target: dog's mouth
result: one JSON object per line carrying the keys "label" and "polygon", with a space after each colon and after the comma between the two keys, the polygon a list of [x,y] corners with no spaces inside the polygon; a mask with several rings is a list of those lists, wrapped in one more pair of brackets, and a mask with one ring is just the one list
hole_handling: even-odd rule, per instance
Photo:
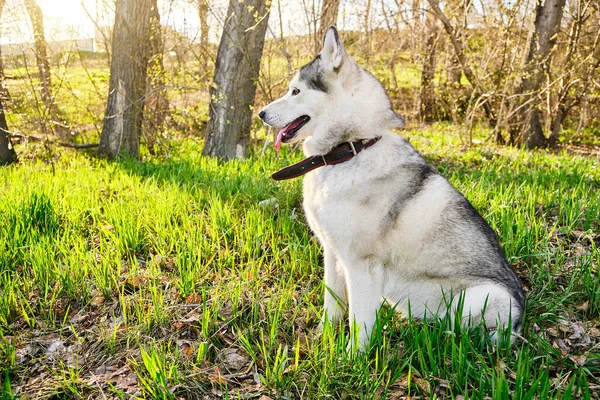
{"label": "dog's mouth", "polygon": [[293,139],[297,134],[300,129],[310,120],[310,117],[306,115],[303,115],[283,127],[279,132],[276,139],[275,144],[275,149],[278,151],[282,142],[286,143]]}

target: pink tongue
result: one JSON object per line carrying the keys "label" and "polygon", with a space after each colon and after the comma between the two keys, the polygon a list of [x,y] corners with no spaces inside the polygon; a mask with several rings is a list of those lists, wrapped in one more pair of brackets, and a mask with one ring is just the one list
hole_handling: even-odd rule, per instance
{"label": "pink tongue", "polygon": [[298,125],[298,121],[300,119],[298,119],[294,121],[293,121],[289,124],[283,127],[279,132],[276,139],[274,147],[275,147],[276,151],[279,151],[282,141],[283,136],[290,130],[294,127]]}
{"label": "pink tongue", "polygon": [[283,135],[285,132],[285,128],[282,128],[277,135],[277,136],[274,147],[277,152],[279,151],[282,141]]}

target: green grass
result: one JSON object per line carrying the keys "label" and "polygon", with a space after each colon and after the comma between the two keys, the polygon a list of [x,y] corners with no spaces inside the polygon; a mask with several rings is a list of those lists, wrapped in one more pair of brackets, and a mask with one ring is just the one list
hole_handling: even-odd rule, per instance
{"label": "green grass", "polygon": [[[326,326],[322,335],[314,332],[322,311],[322,264],[320,248],[308,229],[301,210],[301,179],[278,184],[269,178],[271,172],[302,157],[285,151],[277,159],[270,148],[265,156],[223,164],[200,156],[201,142],[190,139],[176,143],[169,159],[124,160],[112,163],[68,153],[53,164],[31,161],[0,170],[0,383],[3,398],[145,398],[149,399],[206,398],[343,398],[384,399],[405,396],[472,399],[597,398],[600,381],[600,282],[598,273],[600,232],[600,167],[596,158],[491,147],[462,148],[449,126],[410,131],[404,134],[473,203],[499,234],[505,251],[529,291],[523,336],[512,348],[495,348],[481,329],[463,331],[446,320],[426,325],[383,308],[369,353],[356,355],[346,354],[347,328]],[[258,202],[276,197],[278,204],[260,207]]]}

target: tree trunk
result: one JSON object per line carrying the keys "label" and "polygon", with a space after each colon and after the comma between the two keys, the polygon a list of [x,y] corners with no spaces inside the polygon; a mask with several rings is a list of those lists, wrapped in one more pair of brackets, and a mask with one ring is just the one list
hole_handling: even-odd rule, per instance
{"label": "tree trunk", "polygon": [[541,117],[536,98],[542,88],[548,73],[552,53],[556,40],[556,36],[559,30],[566,0],[537,0],[534,26],[530,36],[528,50],[525,61],[525,75],[522,81],[520,89],[522,105],[527,103],[519,114],[517,125],[520,131],[518,143],[530,148],[542,147],[548,144],[542,128]]}
{"label": "tree trunk", "polygon": [[4,110],[4,101],[0,96],[0,165],[7,165],[16,162],[17,160],[16,152],[14,150],[10,141],[9,132],[5,115]]}
{"label": "tree trunk", "polygon": [[318,52],[322,46],[322,42],[329,27],[336,24],[337,20],[340,0],[323,0],[321,8],[321,12],[319,22],[319,28],[318,33],[315,38],[315,51]]}
{"label": "tree trunk", "polygon": [[421,0],[412,0],[411,13],[409,17],[410,19],[411,17],[413,26],[412,27],[410,36],[411,40],[411,52],[412,60],[415,65],[419,65],[422,61],[420,58],[422,51],[421,52],[422,46],[421,39],[423,10],[421,4]]}
{"label": "tree trunk", "polygon": [[247,0],[243,3],[236,0],[230,0],[223,34],[218,48],[213,85],[211,91],[210,118],[207,129],[207,137],[203,151],[203,155],[227,160],[246,157],[249,141],[249,133],[256,86],[259,75],[260,64],[269,14],[269,8],[263,0]]}
{"label": "tree trunk", "polygon": [[435,89],[434,85],[434,81],[436,62],[436,51],[438,35],[438,28],[435,17],[432,13],[427,13],[425,25],[425,43],[422,67],[420,91],[419,101],[420,105],[419,109],[420,121],[428,123],[434,120]]}
{"label": "tree trunk", "polygon": [[198,8],[200,27],[200,81],[206,84],[207,88],[210,83],[209,81],[209,62],[210,58],[209,37],[208,12],[209,13],[208,0],[198,0]]}
{"label": "tree trunk", "polygon": [[47,47],[44,30],[43,15],[41,9],[35,0],[24,0],[25,6],[30,18],[34,34],[34,44],[36,60],[40,76],[41,92],[41,96],[42,100],[46,105],[48,109],[53,108],[51,89],[51,81],[49,59],[47,53]]}
{"label": "tree trunk", "polygon": [[[8,92],[4,85],[4,72],[1,52],[0,54],[0,88],[2,89],[0,92],[0,165],[7,165],[17,161],[16,153],[11,143],[9,136],[9,132],[4,109],[4,104],[8,97]],[[4,1],[0,0],[0,17],[1,15],[2,8]]]}
{"label": "tree trunk", "polygon": [[200,31],[200,45],[203,47],[208,45],[209,26],[208,25],[208,5],[207,0],[199,0],[198,11],[199,11]]}
{"label": "tree trunk", "polygon": [[549,140],[549,145],[553,147],[559,144],[559,140],[560,135],[562,128],[562,124],[567,115],[567,109],[563,104],[559,104],[558,108],[554,117],[551,122],[551,130]]}
{"label": "tree trunk", "polygon": [[[0,99],[4,102],[8,101],[10,98],[8,90],[6,86],[5,85],[5,76],[2,56],[1,52],[1,48],[0,50]],[[5,0],[0,0],[0,21],[2,16],[2,11],[5,4]]]}
{"label": "tree trunk", "polygon": [[109,94],[100,143],[98,151],[100,155],[113,159],[121,155],[139,158],[139,148],[143,117],[144,99],[146,91],[146,81],[150,48],[150,33],[152,0],[117,0],[116,5],[114,30],[112,44],[111,70],[109,84]]}
{"label": "tree trunk", "polygon": [[458,60],[453,54],[448,57],[448,62],[446,68],[447,69],[446,73],[446,77],[447,81],[453,88],[458,89],[462,86],[461,82],[462,74],[462,70],[460,64]]}
{"label": "tree trunk", "polygon": [[[8,90],[6,86],[5,85],[5,77],[3,61],[1,51],[1,47],[0,50],[0,99],[4,101],[5,102],[9,100],[10,98]],[[5,4],[5,0],[0,0],[0,20],[1,22],[2,12]]]}
{"label": "tree trunk", "polygon": [[164,124],[169,112],[169,101],[166,90],[166,74],[163,60],[164,53],[162,31],[160,21],[160,17],[157,0],[152,0],[150,31],[150,42],[151,54],[148,66],[148,73],[147,82],[148,92],[146,98],[146,111],[144,115],[143,135],[150,154],[154,154],[156,144],[164,130]]}
{"label": "tree trunk", "polygon": [[[470,1],[465,1],[451,0],[446,2],[444,11],[446,12],[446,15],[450,14],[451,18],[455,20],[457,25],[463,32],[467,29],[468,25],[467,25],[469,9],[474,4]],[[446,69],[446,78],[448,83],[455,89],[459,89],[461,85],[462,69],[459,61],[455,54],[448,54]]]}
{"label": "tree trunk", "polygon": [[[9,132],[4,110],[4,106],[5,102],[8,98],[8,91],[5,87],[4,82],[4,72],[2,56],[0,48],[0,165],[7,165],[17,161],[17,155],[10,141]],[[0,18],[1,18],[5,0],[0,0]]]}
{"label": "tree trunk", "polygon": [[52,125],[51,129],[60,137],[64,140],[70,139],[70,129],[66,126],[66,122],[56,104],[52,95],[51,72],[46,43],[44,27],[43,16],[41,9],[35,0],[24,0],[25,6],[30,18],[34,35],[34,45],[36,61],[40,77],[40,84],[41,98],[46,108],[46,112],[50,118]]}
{"label": "tree trunk", "polygon": [[[7,165],[13,163],[17,161],[17,156],[15,151],[10,141],[9,132],[4,109],[5,97],[6,96],[0,95],[0,165]],[[4,81],[0,79],[0,84],[3,88]]]}
{"label": "tree trunk", "polygon": [[364,24],[365,31],[364,40],[363,53],[365,56],[366,60],[369,60],[371,53],[371,42],[372,37],[371,30],[371,0],[367,0],[365,7]]}

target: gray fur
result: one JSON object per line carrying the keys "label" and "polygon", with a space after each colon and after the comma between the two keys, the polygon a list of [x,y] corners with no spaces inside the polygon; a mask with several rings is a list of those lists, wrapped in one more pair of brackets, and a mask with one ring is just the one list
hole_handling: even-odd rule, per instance
{"label": "gray fur", "polygon": [[[327,317],[333,324],[343,317],[345,308],[338,304],[338,299],[348,303],[349,318],[361,327],[358,339],[361,345],[366,347],[382,299],[394,305],[399,312],[410,309],[414,317],[442,316],[451,311],[444,306],[458,307],[456,299],[448,299],[449,294],[463,296],[467,324],[483,321],[492,329],[506,327],[511,320],[513,332],[519,332],[525,301],[519,280],[511,268],[492,229],[462,194],[432,169],[410,144],[390,130],[403,125],[404,119],[395,113],[381,83],[347,56],[335,28],[329,28],[320,55],[300,70],[290,84],[290,92],[261,111],[261,116],[267,124],[281,128],[304,114],[311,118],[297,133],[293,141],[304,140],[304,151],[307,156],[323,155],[342,142],[380,137],[379,141],[344,163],[322,167],[307,174],[303,183],[304,207],[308,223],[323,247],[326,287],[324,305]],[[293,94],[294,87],[313,89]]]}
{"label": "gray fur", "polygon": [[318,90],[326,93],[328,92],[328,88],[324,80],[324,74],[321,66],[319,61],[321,57],[317,56],[312,62],[304,66],[300,69],[299,76],[300,80],[306,83],[309,88],[314,90]]}
{"label": "gray fur", "polygon": [[432,169],[426,164],[409,164],[398,169],[398,174],[405,176],[405,183],[396,195],[396,199],[392,204],[388,213],[390,225],[394,225],[399,215],[406,204],[422,190],[427,180],[433,173]]}

